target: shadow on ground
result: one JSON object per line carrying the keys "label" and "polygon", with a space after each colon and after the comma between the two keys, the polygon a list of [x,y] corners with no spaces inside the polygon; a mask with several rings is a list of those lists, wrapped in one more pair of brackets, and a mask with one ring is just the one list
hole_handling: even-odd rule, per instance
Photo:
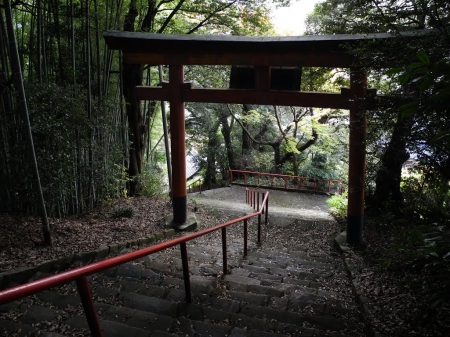
{"label": "shadow on ground", "polygon": [[[275,226],[283,227],[296,221],[307,225],[314,222],[330,222],[334,221],[333,217],[328,213],[328,206],[326,201],[329,197],[325,195],[312,194],[308,193],[290,192],[275,190],[269,190],[269,223]],[[254,212],[252,208],[245,203],[245,187],[232,185],[234,186],[205,191],[189,195],[199,206],[213,212],[226,212],[234,216],[241,216]]]}

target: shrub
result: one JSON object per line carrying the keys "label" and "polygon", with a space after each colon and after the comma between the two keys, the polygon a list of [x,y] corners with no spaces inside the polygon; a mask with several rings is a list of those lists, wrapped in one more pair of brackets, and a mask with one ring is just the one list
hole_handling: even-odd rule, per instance
{"label": "shrub", "polygon": [[130,206],[120,206],[122,207],[117,207],[117,208],[113,210],[112,217],[115,218],[132,218],[137,215],[137,213],[136,209]]}
{"label": "shrub", "polygon": [[330,208],[330,213],[331,213],[336,216],[343,217],[346,215],[347,211],[347,204],[348,200],[347,191],[346,191],[341,195],[332,195],[327,201],[327,203]]}
{"label": "shrub", "polygon": [[164,191],[167,187],[164,181],[164,177],[163,170],[157,166],[148,164],[146,164],[143,169],[142,175],[141,173],[138,178],[138,183],[139,193],[144,196],[151,197],[161,197]]}

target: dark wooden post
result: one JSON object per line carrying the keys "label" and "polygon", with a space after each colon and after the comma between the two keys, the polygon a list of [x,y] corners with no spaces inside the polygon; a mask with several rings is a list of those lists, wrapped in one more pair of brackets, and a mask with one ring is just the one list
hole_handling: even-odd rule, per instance
{"label": "dark wooden post", "polygon": [[360,68],[351,68],[350,81],[350,88],[352,103],[350,110],[349,169],[348,190],[347,236],[347,243],[352,246],[362,245],[364,204],[365,170],[366,125],[365,106],[365,101],[367,90],[367,79],[365,71]]}
{"label": "dark wooden post", "polygon": [[257,66],[259,67],[255,67],[255,88],[259,90],[268,91],[270,90],[271,80],[271,76],[270,67],[266,66]]}
{"label": "dark wooden post", "polygon": [[185,107],[182,96],[182,92],[184,81],[184,72],[183,65],[169,65],[170,114],[171,149],[172,157],[172,176],[173,192],[172,196],[173,210],[173,222],[176,224],[184,224],[187,220],[187,203],[186,180],[186,166],[185,143]]}

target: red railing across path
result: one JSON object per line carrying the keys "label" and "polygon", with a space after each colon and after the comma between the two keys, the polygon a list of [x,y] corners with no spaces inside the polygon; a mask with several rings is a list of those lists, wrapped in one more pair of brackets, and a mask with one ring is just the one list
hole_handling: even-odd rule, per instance
{"label": "red railing across path", "polygon": [[[275,178],[283,179],[284,183],[284,188],[288,189],[288,182],[296,180],[298,181],[295,183],[290,183],[290,189],[309,190],[331,193],[334,189],[338,194],[342,194],[344,187],[344,181],[333,179],[322,179],[298,176],[268,173],[239,170],[234,170],[230,169],[230,183],[236,180],[236,175],[243,175],[243,184],[256,185],[262,187],[273,187]],[[265,184],[262,180],[267,177],[269,179],[268,184]],[[255,181],[248,181],[253,178]]]}
{"label": "red railing across path", "polygon": [[244,256],[247,256],[248,224],[248,220],[254,217],[258,217],[258,244],[261,240],[261,218],[263,213],[265,216],[265,223],[267,225],[269,192],[265,191],[246,189],[246,202],[254,208],[256,212],[197,232],[161,243],[129,253],[67,271],[24,284],[0,291],[0,305],[1,305],[74,281],[76,282],[77,287],[92,336],[102,336],[98,317],[94,305],[88,281],[86,277],[105,270],[152,254],[180,244],[181,258],[182,262],[186,297],[188,303],[192,302],[187,251],[187,242],[201,236],[220,230],[222,231],[223,267],[223,273],[227,275],[227,251],[226,228],[243,221],[244,225]]}
{"label": "red railing across path", "polygon": [[202,191],[202,179],[200,178],[193,182],[189,184],[188,184],[187,188],[187,192],[189,193],[193,192],[197,192],[198,191],[201,195]]}

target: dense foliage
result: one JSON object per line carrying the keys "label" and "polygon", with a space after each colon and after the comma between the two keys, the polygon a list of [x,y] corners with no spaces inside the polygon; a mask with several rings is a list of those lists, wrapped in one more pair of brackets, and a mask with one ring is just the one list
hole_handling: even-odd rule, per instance
{"label": "dense foliage", "polygon": [[286,4],[290,1],[192,1],[182,0],[141,2],[136,0],[116,1],[41,0],[9,1],[0,2],[0,62],[1,66],[0,145],[0,212],[37,213],[29,153],[25,149],[29,148],[22,130],[23,123],[19,117],[20,101],[17,95],[18,89],[12,80],[11,46],[5,21],[7,4],[11,4],[14,27],[26,90],[32,130],[47,209],[52,217],[87,211],[103,200],[131,194],[144,193],[150,195],[161,194],[163,179],[159,179],[165,158],[161,141],[154,140],[162,138],[160,106],[153,101],[135,105],[130,93],[136,84],[156,84],[167,74],[156,67],[138,67],[121,63],[120,55],[107,50],[101,33],[109,29],[187,34],[198,33],[267,34],[272,31],[267,9],[270,4]]}
{"label": "dense foliage", "polygon": [[[12,2],[13,17],[28,99],[31,123],[47,208],[52,217],[87,211],[100,202],[121,196],[142,194],[159,195],[165,190],[165,156],[161,112],[165,106],[157,102],[137,102],[133,95],[134,85],[157,85],[167,77],[167,67],[143,66],[122,63],[119,54],[107,50],[101,34],[108,29],[162,33],[201,34],[269,35],[273,33],[269,17],[270,6],[285,4],[290,1],[203,1],[181,0],[143,2],[134,0],[118,1],[34,1]],[[409,1],[329,0],[318,4],[308,20],[309,34],[388,32],[396,34],[406,30],[433,28],[438,30],[429,38],[396,40],[395,44],[377,45],[375,41],[352,50],[366,64],[372,86],[388,98],[378,108],[367,113],[369,128],[367,147],[367,205],[374,211],[380,212],[392,204],[394,209],[415,214],[419,217],[430,216],[440,209],[441,218],[447,216],[449,193],[449,64],[448,3],[444,1]],[[348,112],[309,108],[187,103],[187,139],[188,150],[207,186],[211,187],[227,179],[229,168],[283,173],[318,178],[347,180]],[[21,120],[18,116],[17,88],[9,81],[12,73],[6,28],[3,23],[0,27],[1,54],[0,167],[0,211],[36,213],[32,183]],[[348,74],[345,70],[302,68],[301,90],[335,92],[348,85]],[[185,68],[186,79],[198,87],[228,88],[230,83],[230,67],[190,67]],[[405,181],[401,170],[408,158],[413,159],[409,172],[414,171]]]}
{"label": "dense foliage", "polygon": [[[329,0],[316,6],[314,13],[309,17],[309,30],[315,33],[352,33],[389,32],[400,37],[392,44],[380,44],[374,41],[353,50],[366,65],[373,86],[380,89],[380,93],[386,95],[377,109],[368,111],[367,178],[366,213],[378,216],[367,220],[365,224],[370,237],[366,238],[368,247],[359,254],[364,266],[384,271],[367,277],[362,267],[359,277],[364,284],[363,291],[373,300],[375,311],[379,316],[370,318],[376,329],[387,335],[396,335],[395,330],[402,331],[401,326],[395,326],[405,314],[410,321],[419,321],[424,332],[434,336],[447,334],[449,317],[450,233],[450,113],[449,109],[450,85],[450,3],[446,1],[412,0],[398,1],[353,0],[349,1]],[[371,286],[382,279],[383,287],[408,289],[401,296],[409,292],[414,295],[414,302],[397,299],[394,293],[372,292]],[[419,39],[401,39],[401,32],[416,30],[423,36]],[[391,326],[385,323],[386,306],[390,307],[395,318],[390,321]],[[330,200],[330,205],[338,209],[339,199]],[[411,330],[409,334],[425,335]],[[427,28],[426,34],[420,31]]]}
{"label": "dense foliage", "polygon": [[[382,101],[378,109],[368,111],[368,169],[367,176],[368,204],[374,211],[378,211],[393,203],[397,209],[403,205],[404,200],[402,185],[402,168],[404,164],[409,158],[409,167],[422,174],[409,176],[409,182],[418,177],[415,183],[419,191],[423,185],[422,180],[433,183],[441,195],[440,208],[448,209],[449,179],[448,169],[450,154],[448,131],[450,126],[448,98],[449,88],[449,49],[450,45],[448,21],[450,5],[447,1],[430,1],[426,0],[408,1],[352,1],[330,0],[316,6],[314,13],[308,17],[309,33],[353,33],[390,32],[395,35],[405,31],[425,29],[434,29],[434,33],[423,36],[419,39],[398,39],[393,43],[380,44],[374,41],[353,50],[367,67],[370,76],[371,86],[378,88],[378,93],[390,98]],[[406,205],[411,210],[416,206],[416,202]]]}

